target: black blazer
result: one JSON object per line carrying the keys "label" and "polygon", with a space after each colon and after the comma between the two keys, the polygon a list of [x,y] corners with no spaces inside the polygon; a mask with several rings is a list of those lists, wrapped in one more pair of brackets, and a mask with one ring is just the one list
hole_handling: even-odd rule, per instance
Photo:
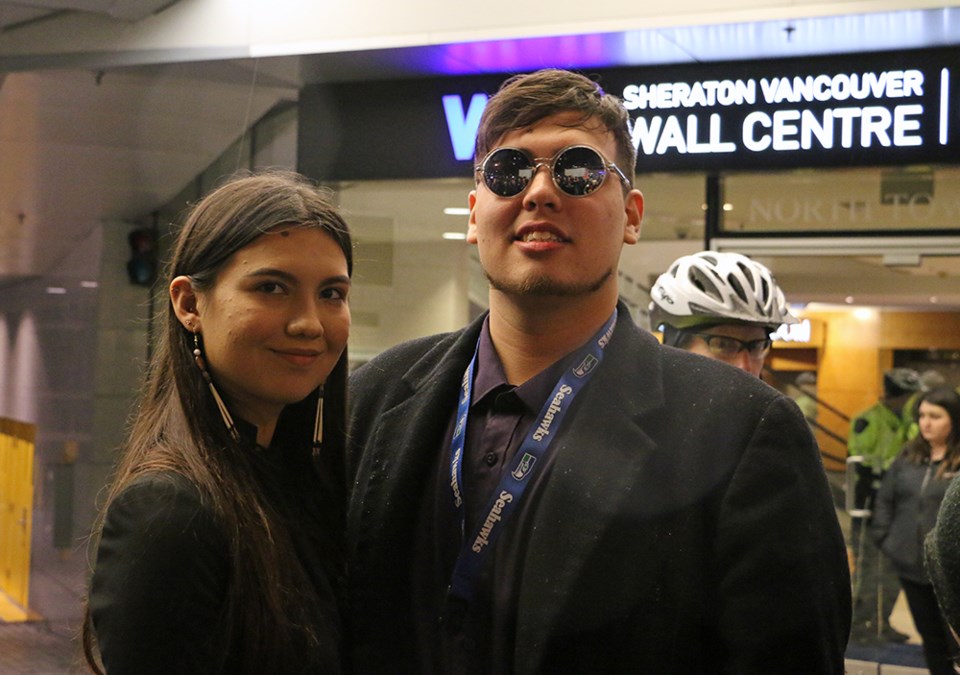
{"label": "black blazer", "polygon": [[[228,640],[226,606],[232,595],[237,603],[255,599],[237,596],[233,581],[234,553],[224,527],[194,484],[177,473],[158,471],[142,475],[126,486],[108,507],[90,585],[89,604],[101,657],[109,675],[171,675],[253,672],[264,667],[244,661],[238,644],[248,636],[236,633]],[[260,479],[271,488],[263,499],[277,512],[278,528],[289,522],[289,536],[305,572],[303,585],[295,590],[310,600],[304,618],[318,639],[315,645],[295,634],[293,644],[283,653],[269,654],[275,672],[339,674],[341,657],[339,609],[329,562],[331,546],[326,544],[341,533],[328,531],[320,505],[319,480],[296,480],[303,463],[293,463],[280,454],[285,450],[275,447],[260,456]],[[265,474],[268,464],[276,473]]]}
{"label": "black blazer", "polygon": [[[602,364],[555,441],[557,456],[539,505],[522,580],[513,671],[518,674],[567,672],[692,673],[841,673],[850,622],[850,583],[845,549],[816,445],[796,404],[758,379],[717,361],[662,346],[629,320],[624,306]],[[416,510],[454,404],[463,370],[471,357],[482,324],[482,316],[463,331],[408,342],[382,354],[353,374],[349,449],[352,481],[348,520],[348,542],[351,660],[355,673],[414,672],[410,554]]]}

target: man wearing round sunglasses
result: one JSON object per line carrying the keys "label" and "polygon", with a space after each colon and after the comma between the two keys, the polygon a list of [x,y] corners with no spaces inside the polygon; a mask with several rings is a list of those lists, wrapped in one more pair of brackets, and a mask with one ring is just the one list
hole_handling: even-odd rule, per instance
{"label": "man wearing round sunglasses", "polygon": [[350,670],[365,673],[819,673],[841,673],[850,611],[846,555],[816,446],[795,404],[757,379],[718,363],[661,347],[618,300],[617,273],[621,248],[638,241],[644,198],[634,185],[635,151],[623,103],[584,76],[558,69],[510,78],[489,101],[480,122],[467,239],[476,246],[489,284],[489,311],[460,331],[399,344],[357,370],[351,378],[347,587]]}
{"label": "man wearing round sunglasses", "polygon": [[726,362],[759,377],[771,344],[770,334],[783,324],[794,324],[798,321],[788,310],[783,293],[768,268],[738,253],[705,251],[676,259],[656,281],[651,290],[650,319],[651,327],[663,332],[663,343]]}

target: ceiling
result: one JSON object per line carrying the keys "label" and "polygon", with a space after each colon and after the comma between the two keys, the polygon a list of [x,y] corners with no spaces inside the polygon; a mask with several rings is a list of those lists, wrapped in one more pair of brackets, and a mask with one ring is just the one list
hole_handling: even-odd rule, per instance
{"label": "ceiling", "polygon": [[43,20],[51,20],[68,13],[84,13],[103,16],[121,21],[134,22],[148,17],[176,3],[179,0],[18,0],[0,2],[0,33]]}
{"label": "ceiling", "polygon": [[[171,62],[115,65],[116,60],[53,56],[23,62],[0,58],[0,187],[0,286],[47,274],[102,222],[136,222],[171,199],[277,102],[296,100],[301,85],[318,81],[368,80],[459,73],[505,72],[554,65],[579,68],[826,54],[842,44],[845,52],[960,44],[960,9],[940,9],[851,16],[653,29],[596,35],[524,39],[249,59],[191,61],[171,58]],[[877,304],[912,304],[935,295],[946,306],[960,305],[960,258],[924,258],[918,267],[887,267],[878,256],[861,255],[843,262],[831,257],[767,258],[785,286],[802,291],[806,300],[844,301],[835,290],[845,278],[880,291],[869,296]],[[0,37],[37,22],[58,22],[75,13],[91,13],[120,22],[135,22],[175,4],[176,0],[0,0]],[[934,295],[929,285],[945,289]]]}

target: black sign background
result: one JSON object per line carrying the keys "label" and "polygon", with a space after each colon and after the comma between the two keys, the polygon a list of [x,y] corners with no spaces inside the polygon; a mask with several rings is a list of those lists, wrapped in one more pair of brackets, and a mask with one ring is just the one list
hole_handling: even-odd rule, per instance
{"label": "black sign background", "polygon": [[[625,86],[663,83],[772,78],[846,74],[916,69],[924,74],[923,95],[906,98],[875,98],[766,104],[757,84],[757,101],[754,105],[632,110],[631,118],[676,115],[682,118],[696,114],[705,141],[710,114],[718,113],[724,139],[738,144],[736,152],[705,154],[671,152],[661,155],[638,154],[637,171],[722,171],[816,167],[883,166],[937,163],[954,164],[960,160],[960,50],[948,48],[794,59],[587,70],[582,72],[599,82],[608,92],[622,97]],[[459,94],[466,108],[474,92],[492,94],[507,75],[311,85],[301,90],[298,149],[299,170],[315,178],[331,180],[471,176],[472,161],[455,160],[442,103],[443,95]],[[831,150],[817,147],[808,150],[755,152],[746,149],[739,140],[744,120],[750,112],[762,111],[772,115],[777,110],[808,110],[821,117],[825,109],[893,105],[922,105],[924,113],[916,117],[923,145],[904,147],[841,147],[838,140]],[[941,70],[947,67],[950,77],[948,143],[940,144]]]}

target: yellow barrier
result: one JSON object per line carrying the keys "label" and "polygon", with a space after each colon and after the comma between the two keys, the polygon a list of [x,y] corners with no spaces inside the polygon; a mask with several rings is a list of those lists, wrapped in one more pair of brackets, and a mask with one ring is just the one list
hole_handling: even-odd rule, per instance
{"label": "yellow barrier", "polygon": [[36,426],[6,418],[0,418],[0,592],[0,621],[25,621],[28,614],[28,603],[33,497],[33,464],[36,430]]}

